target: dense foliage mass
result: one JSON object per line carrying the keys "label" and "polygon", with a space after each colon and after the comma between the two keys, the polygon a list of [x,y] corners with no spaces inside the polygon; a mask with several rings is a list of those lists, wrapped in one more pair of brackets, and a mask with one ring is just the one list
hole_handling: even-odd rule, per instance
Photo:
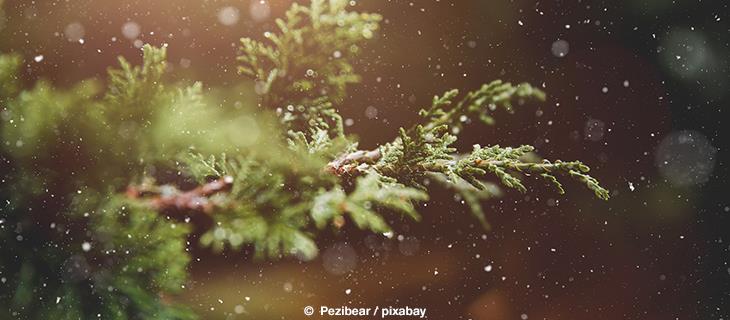
{"label": "dense foliage mass", "polygon": [[238,60],[240,75],[251,78],[262,107],[270,112],[220,107],[216,96],[203,94],[202,85],[166,82],[166,48],[144,47],[143,65],[134,66],[121,57],[118,69],[110,69],[107,81],[91,79],[62,90],[43,80],[26,89],[18,78],[23,58],[13,54],[0,55],[1,150],[0,217],[0,318],[141,318],[170,319],[195,317],[187,308],[171,303],[167,297],[185,288],[187,266],[191,215],[209,215],[216,223],[200,237],[201,244],[216,250],[251,246],[260,258],[296,257],[308,261],[319,254],[314,235],[326,228],[340,228],[347,222],[379,234],[392,230],[388,218],[398,214],[419,220],[416,203],[427,200],[431,186],[440,184],[461,195],[483,226],[489,227],[480,203],[497,192],[491,178],[510,188],[526,193],[525,179],[538,175],[563,193],[560,176],[575,178],[604,200],[609,196],[581,162],[537,161],[532,147],[476,146],[466,154],[452,147],[467,119],[493,124],[493,112],[512,109],[529,100],[545,100],[544,92],[527,84],[514,85],[496,80],[461,96],[457,90],[446,91],[420,112],[421,119],[412,128],[401,128],[394,140],[374,150],[359,150],[355,139],[345,134],[339,109],[349,86],[361,80],[355,70],[358,54],[379,28],[380,15],[347,11],[347,1],[313,0],[310,6],[293,5],[284,18],[276,21],[279,31],[266,33],[264,40],[242,39]]}

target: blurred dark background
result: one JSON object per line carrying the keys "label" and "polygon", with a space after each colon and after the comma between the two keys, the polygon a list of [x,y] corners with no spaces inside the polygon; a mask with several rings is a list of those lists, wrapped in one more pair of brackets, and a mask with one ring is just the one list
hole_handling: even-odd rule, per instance
{"label": "blurred dark background", "polygon": [[[730,190],[727,186],[727,125],[723,126],[730,107],[730,12],[727,1],[431,1],[351,1],[352,9],[384,14],[381,32],[358,64],[363,77],[340,111],[348,119],[349,131],[361,137],[362,147],[370,148],[394,138],[398,127],[414,124],[418,110],[430,104],[431,97],[453,87],[468,91],[496,78],[514,82],[527,81],[543,88],[550,95],[546,103],[521,106],[516,114],[497,113],[497,126],[474,125],[464,131],[457,146],[467,152],[473,144],[535,145],[540,154],[548,159],[581,160],[593,167],[593,173],[614,195],[608,203],[597,200],[579,184],[567,183],[568,196],[559,196],[535,180],[528,195],[507,191],[503,197],[487,203],[487,216],[495,230],[484,232],[462,203],[446,192],[439,194],[421,210],[425,218],[419,223],[393,219],[396,232],[391,238],[349,230],[320,237],[321,258],[307,264],[297,261],[256,262],[245,252],[226,252],[220,256],[195,247],[190,287],[182,299],[210,319],[299,319],[305,305],[398,306],[427,307],[429,319],[726,319],[730,318]],[[174,78],[202,80],[207,87],[233,87],[243,81],[236,73],[235,55],[239,37],[261,37],[292,1],[118,1],[104,0],[36,1],[6,0],[4,19],[0,20],[0,52],[20,52],[27,60],[23,78],[29,83],[44,77],[63,87],[87,77],[101,77],[120,54],[138,63],[141,44],[167,45]]]}

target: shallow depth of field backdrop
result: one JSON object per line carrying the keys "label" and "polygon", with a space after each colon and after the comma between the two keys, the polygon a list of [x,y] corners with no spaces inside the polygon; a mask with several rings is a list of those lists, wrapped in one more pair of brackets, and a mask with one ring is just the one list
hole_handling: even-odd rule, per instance
{"label": "shallow depth of field backdrop", "polygon": [[[613,193],[610,202],[598,201],[575,183],[568,197],[558,197],[549,189],[527,196],[511,191],[484,207],[494,230],[485,233],[456,198],[435,195],[423,210],[424,220],[393,225],[397,235],[391,239],[349,229],[337,236],[319,237],[321,256],[308,264],[291,260],[255,263],[248,252],[226,252],[219,256],[193,245],[192,277],[183,299],[206,319],[301,319],[304,305],[365,305],[427,307],[429,319],[728,319],[730,315],[730,205],[727,162],[728,126],[721,122],[730,115],[730,10],[724,1],[460,1],[424,1],[351,1],[355,10],[384,14],[382,29],[357,66],[364,83],[354,86],[341,112],[350,128],[362,138],[362,147],[371,148],[392,138],[399,126],[411,125],[418,109],[429,104],[432,96],[448,88],[473,89],[495,78],[544,86],[549,98],[545,104],[529,104],[514,115],[500,114],[496,127],[471,126],[458,142],[463,148],[479,141],[505,145],[534,144],[546,158],[579,159],[591,165],[593,174]],[[253,86],[236,73],[235,51],[242,36],[260,37],[292,2],[287,0],[223,1],[123,1],[101,0],[39,1],[7,0],[4,19],[0,18],[0,52],[20,52],[27,61],[22,73],[27,83],[44,77],[63,87],[84,78],[102,75],[120,54],[138,64],[142,44],[167,45],[173,75],[201,81],[207,86],[241,86],[241,99],[229,104],[253,104]]]}

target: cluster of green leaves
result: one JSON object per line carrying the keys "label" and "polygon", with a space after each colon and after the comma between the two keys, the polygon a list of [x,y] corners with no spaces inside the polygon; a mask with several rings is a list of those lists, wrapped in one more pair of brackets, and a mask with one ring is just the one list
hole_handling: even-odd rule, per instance
{"label": "cluster of green leaves", "polygon": [[471,119],[477,119],[488,125],[492,125],[496,122],[490,113],[500,108],[514,114],[514,103],[522,104],[529,100],[545,101],[545,93],[527,83],[522,83],[516,86],[499,80],[494,80],[478,89],[467,93],[461,100],[455,101],[459,96],[459,89],[453,89],[444,93],[441,97],[434,96],[432,104],[429,108],[420,110],[418,114],[426,119],[426,125],[429,130],[442,125],[450,127],[454,133],[458,134],[464,123]]}
{"label": "cluster of green leaves", "polygon": [[[163,180],[171,184],[184,183],[189,179],[203,185],[215,179],[231,178],[231,189],[206,196],[215,209],[210,213],[215,226],[202,232],[201,243],[217,251],[253,247],[257,257],[277,258],[291,255],[307,261],[319,253],[314,237],[328,228],[338,229],[349,223],[358,228],[379,233],[391,232],[391,224],[401,218],[418,220],[417,203],[427,200],[431,182],[447,187],[464,200],[482,224],[489,227],[481,202],[501,193],[490,177],[505,186],[525,192],[524,177],[535,174],[563,190],[557,179],[561,174],[576,178],[603,199],[609,196],[581,162],[536,161],[532,148],[475,147],[471,153],[462,154],[453,146],[462,127],[473,118],[492,125],[492,113],[499,108],[511,112],[514,106],[529,100],[544,100],[543,92],[527,84],[514,85],[495,81],[461,97],[455,89],[435,98],[430,108],[420,111],[425,119],[375,151],[357,150],[357,141],[345,134],[338,111],[349,85],[359,81],[354,64],[365,42],[374,38],[381,16],[348,11],[348,0],[313,0],[309,6],[293,5],[284,18],[276,20],[278,31],[266,32],[264,42],[243,38],[239,58],[241,74],[250,77],[261,104],[273,111],[255,116],[222,106],[211,93],[204,95],[201,84],[167,84],[166,49],[145,46],[140,67],[120,58],[120,68],[110,70],[106,90],[98,80],[85,80],[65,91],[40,80],[33,88],[22,90],[17,75],[23,59],[14,55],[0,55],[0,175],[0,194],[8,196],[0,206],[0,278],[4,279],[0,292],[0,317],[49,318],[55,316],[114,318],[185,318],[192,315],[184,308],[165,302],[161,296],[184,288],[188,260],[186,238],[191,229],[184,221],[156,211],[147,197],[129,198],[120,193],[124,188],[140,181]],[[181,217],[201,213],[191,209],[177,213]],[[179,180],[163,175],[174,171]]]}
{"label": "cluster of green leaves", "polygon": [[193,317],[188,309],[179,305],[163,303],[160,299],[160,294],[174,294],[183,291],[187,278],[187,268],[190,258],[187,254],[187,236],[191,229],[188,225],[163,216],[141,203],[127,199],[122,196],[114,196],[107,200],[90,216],[91,238],[89,243],[99,246],[87,260],[94,273],[94,285],[99,293],[100,305],[105,309],[102,314],[111,315],[115,318],[125,318],[131,314],[139,318],[181,319]]}
{"label": "cluster of green leaves", "polygon": [[313,238],[319,230],[331,226],[341,226],[346,216],[359,228],[385,233],[391,229],[383,215],[385,209],[418,218],[413,201],[425,200],[427,196],[423,191],[403,185],[396,180],[376,173],[355,177],[353,181],[344,181],[324,170],[328,162],[340,155],[355,150],[356,142],[345,137],[341,117],[335,107],[346,95],[347,86],[360,80],[352,64],[365,40],[372,39],[381,16],[347,11],[348,1],[338,0],[327,1],[315,0],[308,7],[295,4],[287,11],[285,19],[277,19],[278,31],[265,33],[266,43],[243,38],[238,59],[240,73],[251,78],[264,106],[275,110],[285,134],[280,135],[287,147],[274,143],[265,150],[252,150],[234,157],[193,156],[184,161],[188,173],[201,183],[226,176],[233,177],[232,190],[221,197],[219,209],[213,216],[217,226],[200,237],[203,244],[220,251],[227,246],[235,249],[252,244],[258,257],[276,258],[291,254],[306,260],[316,257],[318,250]]}
{"label": "cluster of green leaves", "polygon": [[[246,38],[242,40],[239,59],[241,73],[252,78],[265,106],[274,109],[288,132],[289,150],[299,162],[320,161],[310,173],[300,170],[294,162],[278,167],[250,159],[229,159],[209,168],[230,168],[229,170],[215,169],[197,177],[219,178],[223,175],[242,176],[234,180],[234,190],[225,196],[233,203],[214,216],[216,228],[203,237],[204,241],[219,249],[228,244],[235,248],[248,243],[255,244],[257,253],[275,257],[288,253],[301,253],[302,248],[312,248],[303,255],[307,260],[316,253],[314,243],[308,239],[314,234],[313,223],[317,230],[351,221],[358,227],[376,232],[388,232],[390,228],[382,213],[390,211],[419,219],[413,202],[427,200],[428,181],[434,181],[457,193],[469,206],[472,212],[484,226],[489,227],[480,202],[499,194],[499,188],[487,181],[491,174],[505,186],[526,192],[522,176],[536,173],[556,186],[561,193],[563,189],[555,175],[564,173],[583,182],[601,198],[608,198],[608,193],[586,174],[587,167],[579,162],[531,162],[533,147],[503,148],[496,146],[476,149],[470,154],[460,154],[453,146],[463,125],[473,118],[493,125],[492,113],[499,108],[513,113],[515,106],[531,100],[544,100],[546,94],[526,83],[515,85],[497,80],[461,97],[456,89],[434,98],[431,107],[420,111],[425,121],[409,129],[400,129],[399,137],[379,148],[378,153],[365,159],[367,152],[356,150],[356,142],[345,137],[336,107],[346,93],[344,85],[358,79],[348,59],[330,56],[330,50],[340,52],[344,48],[359,48],[377,26],[378,16],[346,12],[347,1],[329,1],[313,1],[309,8],[294,4],[284,19],[277,20],[279,31],[266,33],[270,45]],[[327,163],[332,172],[316,171]]]}
{"label": "cluster of green leaves", "polygon": [[567,174],[585,184],[587,188],[593,191],[598,198],[605,200],[609,198],[608,190],[601,187],[595,179],[586,174],[591,169],[579,161],[564,162],[559,160],[552,162],[545,160],[539,163],[524,161],[525,157],[535,149],[527,144],[516,148],[507,147],[503,148],[497,145],[486,148],[476,146],[470,155],[458,161],[452,173],[468,181],[477,188],[483,188],[477,177],[483,176],[489,172],[498,177],[503,185],[527,193],[527,189],[517,175],[518,173],[531,174],[537,174],[555,186],[560,194],[565,193],[561,183],[557,179],[555,175],[560,173]]}
{"label": "cluster of green leaves", "polygon": [[20,57],[17,55],[0,55],[0,97],[6,97],[15,95],[17,91],[17,81],[16,77],[17,71],[20,65]]}
{"label": "cluster of green leaves", "polygon": [[609,192],[600,186],[594,178],[586,174],[590,168],[578,161],[567,162],[557,161],[534,162],[534,147],[525,145],[515,148],[496,145],[483,148],[477,145],[470,154],[460,154],[452,147],[463,124],[470,118],[477,118],[489,125],[494,123],[491,112],[500,107],[512,113],[514,103],[523,103],[527,100],[544,100],[545,96],[543,92],[525,83],[516,86],[496,80],[484,85],[480,89],[468,93],[460,100],[457,90],[448,91],[440,97],[435,95],[431,108],[421,110],[420,114],[425,117],[425,122],[408,130],[401,128],[399,137],[393,142],[380,147],[383,157],[370,168],[408,185],[423,189],[427,189],[423,182],[432,180],[456,192],[467,202],[472,213],[487,228],[488,224],[480,202],[494,195],[494,187],[487,188],[485,182],[489,175],[494,175],[503,186],[516,189],[521,192],[528,192],[522,181],[524,175],[537,174],[555,186],[561,195],[565,191],[555,175],[564,174],[576,179],[586,185],[599,198],[608,200]]}
{"label": "cluster of green leaves", "polygon": [[316,172],[300,167],[300,171],[285,170],[281,167],[264,162],[250,156],[243,155],[230,159],[224,155],[219,158],[212,156],[206,159],[201,156],[192,156],[187,160],[191,174],[203,183],[210,177],[231,177],[233,182],[231,191],[217,199],[219,209],[213,216],[217,225],[201,237],[202,244],[211,246],[219,252],[227,245],[238,250],[243,244],[253,244],[258,257],[278,257],[282,255],[297,255],[305,259],[312,259],[318,252],[311,235],[303,230],[307,223],[307,199],[311,197],[311,191],[304,188],[294,188],[301,185],[319,183]]}
{"label": "cluster of green leaves", "polygon": [[360,81],[360,76],[356,73],[352,64],[362,51],[363,41],[373,38],[382,16],[375,14],[351,12],[346,9],[350,2],[342,0],[312,0],[310,6],[304,6],[294,3],[285,14],[285,18],[276,20],[277,31],[265,32],[265,41],[259,41],[248,38],[242,38],[238,57],[240,73],[255,80],[256,90],[261,95],[265,105],[279,108],[285,119],[299,130],[318,122],[335,123],[327,127],[341,134],[342,130],[341,119],[332,102],[339,103],[346,97],[347,86]]}
{"label": "cluster of green leaves", "polygon": [[381,232],[387,232],[391,230],[383,215],[384,210],[401,213],[418,220],[418,215],[414,207],[414,201],[426,200],[427,196],[423,191],[407,187],[393,179],[375,173],[355,178],[351,192],[336,176],[322,170],[333,154],[317,142],[327,141],[326,134],[320,131],[319,138],[304,146],[291,140],[288,148],[279,150],[276,154],[239,155],[235,157],[194,155],[185,159],[186,171],[200,183],[223,177],[230,177],[232,181],[231,191],[212,196],[218,210],[212,215],[216,226],[202,235],[201,243],[219,251],[227,247],[238,249],[245,245],[253,245],[257,257],[278,258],[291,255],[303,260],[310,260],[317,256],[319,250],[314,240],[317,231],[330,226],[341,227],[345,214],[358,228]]}
{"label": "cluster of green leaves", "polygon": [[413,201],[424,201],[428,199],[428,195],[421,190],[407,187],[372,170],[366,175],[358,179],[354,190],[348,193],[340,187],[335,187],[325,192],[318,194],[311,209],[311,216],[318,228],[322,229],[330,223],[340,220],[346,213],[358,228],[380,233],[386,233],[391,231],[390,227],[378,212],[389,210],[400,212],[416,220],[420,220],[420,217],[415,209]]}
{"label": "cluster of green leaves", "polygon": [[[179,291],[187,276],[186,237],[190,229],[166,218],[140,204],[117,195],[120,189],[153,171],[172,162],[181,149],[193,148],[216,152],[237,149],[238,145],[231,143],[225,147],[219,142],[208,139],[223,139],[242,123],[225,123],[223,114],[203,107],[200,84],[182,87],[164,86],[162,79],[165,72],[165,49],[146,46],[143,51],[143,66],[135,67],[120,58],[121,69],[110,69],[108,89],[104,90],[98,79],[85,80],[68,89],[58,89],[43,79],[27,90],[22,90],[17,74],[23,60],[16,55],[0,55],[0,85],[2,157],[0,192],[4,197],[0,213],[0,240],[3,244],[0,269],[3,286],[0,292],[0,318],[50,318],[56,316],[84,318],[100,315],[106,318],[184,318],[192,314],[186,309],[164,301],[159,294]],[[213,129],[198,124],[202,120],[214,122],[220,120],[223,125]],[[246,134],[246,130],[236,130],[237,134]]]}

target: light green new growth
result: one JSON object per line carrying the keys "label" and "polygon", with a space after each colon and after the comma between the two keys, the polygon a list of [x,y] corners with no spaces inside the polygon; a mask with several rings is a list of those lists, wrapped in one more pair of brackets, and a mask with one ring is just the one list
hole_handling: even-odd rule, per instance
{"label": "light green new growth", "polygon": [[250,79],[260,99],[259,106],[271,111],[226,109],[227,101],[203,90],[201,83],[177,84],[166,81],[166,48],[143,47],[143,66],[134,66],[120,57],[120,67],[109,71],[106,88],[99,80],[85,80],[68,90],[56,89],[46,80],[24,89],[17,78],[21,57],[0,54],[0,154],[1,194],[8,195],[0,207],[0,277],[7,280],[0,289],[0,318],[27,318],[182,319],[195,317],[186,308],[168,301],[186,285],[190,217],[201,216],[212,220],[212,228],[200,231],[200,243],[216,251],[252,248],[258,258],[296,257],[305,261],[317,257],[316,235],[329,229],[337,231],[350,226],[378,233],[387,233],[402,219],[420,220],[417,206],[441,185],[464,201],[485,229],[489,227],[481,202],[502,194],[498,184],[527,193],[527,179],[536,176],[564,193],[559,177],[568,176],[587,186],[601,200],[610,196],[578,161],[534,161],[533,147],[476,146],[465,154],[453,147],[463,127],[474,119],[491,125],[498,110],[512,112],[517,105],[546,99],[543,92],[527,84],[514,85],[496,80],[462,96],[454,89],[434,98],[432,105],[420,112],[422,119],[409,129],[401,128],[394,139],[374,150],[358,150],[356,141],[345,134],[339,110],[350,86],[361,79],[356,72],[357,58],[366,42],[375,38],[381,16],[348,11],[348,0],[313,0],[310,6],[292,5],[283,19],[276,19],[277,31],[266,32],[264,41],[242,39],[238,60],[240,73]]}
{"label": "light green new growth", "polygon": [[381,19],[380,15],[350,12],[346,10],[347,1],[335,1],[313,0],[309,7],[294,4],[285,14],[285,19],[276,19],[279,32],[265,32],[266,43],[243,38],[238,59],[240,73],[256,79],[257,91],[264,95],[269,103],[277,105],[292,101],[301,102],[311,99],[325,97],[339,103],[346,95],[346,85],[359,82],[360,78],[354,71],[352,62],[360,53],[363,40],[371,39],[378,28],[378,23]]}
{"label": "light green new growth", "polygon": [[343,135],[342,120],[333,103],[339,103],[346,97],[348,85],[359,82],[361,77],[355,72],[353,63],[360,54],[363,41],[373,38],[382,16],[375,14],[350,12],[345,9],[349,2],[339,0],[333,1],[313,0],[310,6],[304,6],[294,3],[286,13],[284,19],[276,19],[277,32],[265,32],[265,42],[242,38],[238,57],[240,73],[255,80],[256,91],[262,96],[263,104],[269,107],[275,107],[290,128],[306,132],[308,128],[316,126],[329,131],[330,135]]}
{"label": "light green new growth", "polygon": [[509,83],[504,83],[500,80],[496,80],[483,85],[480,89],[470,92],[456,102],[455,100],[460,92],[456,89],[448,91],[441,96],[434,96],[432,106],[427,109],[423,109],[418,113],[427,119],[428,129],[443,125],[451,127],[453,131],[458,132],[467,119],[478,119],[489,125],[494,124],[494,119],[489,113],[500,107],[510,113],[514,113],[513,102],[523,103],[527,100],[545,101],[545,95],[541,90],[537,89],[526,83],[515,86]]}

